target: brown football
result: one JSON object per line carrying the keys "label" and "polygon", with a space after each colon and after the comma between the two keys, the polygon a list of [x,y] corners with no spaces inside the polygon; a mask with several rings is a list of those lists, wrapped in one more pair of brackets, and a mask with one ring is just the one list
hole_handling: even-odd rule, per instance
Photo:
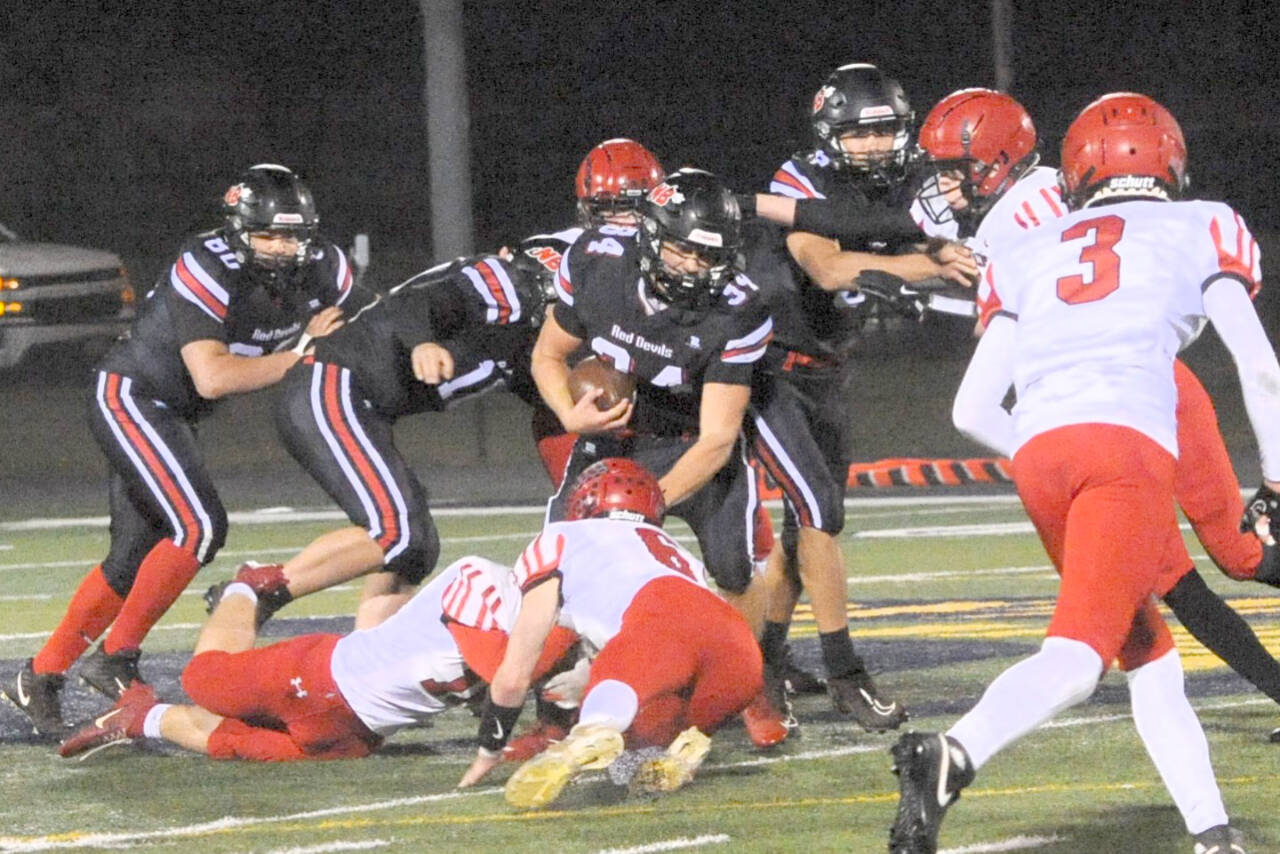
{"label": "brown football", "polygon": [[611,408],[624,399],[634,399],[636,380],[632,375],[617,370],[607,363],[594,356],[581,360],[569,373],[569,387],[572,398],[575,403],[595,388],[601,388],[605,391],[596,401],[597,409],[604,410]]}

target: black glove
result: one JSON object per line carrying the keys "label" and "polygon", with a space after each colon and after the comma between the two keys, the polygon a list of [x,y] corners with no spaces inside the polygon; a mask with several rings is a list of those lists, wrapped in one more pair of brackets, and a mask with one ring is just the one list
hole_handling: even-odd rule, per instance
{"label": "black glove", "polygon": [[1239,527],[1240,533],[1256,532],[1256,525],[1260,517],[1266,516],[1269,520],[1269,528],[1280,521],[1277,517],[1280,513],[1280,494],[1270,489],[1264,482],[1247,503]]}
{"label": "black glove", "polygon": [[928,298],[916,284],[910,283],[898,276],[879,270],[865,270],[859,274],[854,283],[859,291],[887,306],[903,316],[918,319],[923,316]]}

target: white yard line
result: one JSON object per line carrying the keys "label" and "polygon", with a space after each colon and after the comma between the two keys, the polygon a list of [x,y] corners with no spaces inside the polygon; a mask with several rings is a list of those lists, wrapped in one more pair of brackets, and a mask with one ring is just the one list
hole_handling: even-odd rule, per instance
{"label": "white yard line", "polygon": [[981,843],[955,848],[941,849],[937,854],[988,854],[988,852],[999,852],[1020,851],[1041,848],[1061,840],[1057,835],[1045,837],[1033,836],[1020,836],[989,843]]}
{"label": "white yard line", "polygon": [[365,850],[384,847],[392,844],[393,840],[386,840],[378,839],[366,841],[340,841],[310,846],[284,848],[271,850],[266,854],[326,854],[330,852]]}
{"label": "white yard line", "polygon": [[597,854],[649,854],[649,852],[659,852],[672,851],[727,843],[731,841],[731,837],[726,834],[711,834],[688,838],[681,838],[657,842],[634,847],[601,849]]}

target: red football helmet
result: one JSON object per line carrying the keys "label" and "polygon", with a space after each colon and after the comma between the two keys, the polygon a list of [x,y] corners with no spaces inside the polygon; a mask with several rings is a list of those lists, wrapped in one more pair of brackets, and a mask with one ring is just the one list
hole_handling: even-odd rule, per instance
{"label": "red football helmet", "polygon": [[1039,161],[1036,130],[1026,109],[1009,95],[986,88],[970,88],[957,91],[945,97],[930,111],[918,134],[919,145],[929,156],[939,171],[957,170],[961,176],[961,189],[973,216],[981,217],[1020,176]]}
{"label": "red football helmet", "polygon": [[1105,95],[1087,106],[1070,125],[1062,143],[1060,180],[1065,201],[1075,210],[1106,198],[1138,196],[1169,200],[1179,197],[1187,185],[1186,165],[1187,155],[1182,130],[1170,112],[1147,95],[1121,92]]}
{"label": "red football helmet", "polygon": [[665,173],[657,158],[640,143],[624,138],[616,138],[602,142],[590,150],[581,162],[576,175],[575,187],[581,224],[591,227],[603,224],[613,217],[629,215],[635,217],[641,202],[649,191],[660,183]]}
{"label": "red football helmet", "polygon": [[641,465],[627,458],[606,458],[590,465],[578,476],[568,501],[566,519],[616,518],[647,522],[654,525],[661,525],[665,514],[665,503],[657,478]]}

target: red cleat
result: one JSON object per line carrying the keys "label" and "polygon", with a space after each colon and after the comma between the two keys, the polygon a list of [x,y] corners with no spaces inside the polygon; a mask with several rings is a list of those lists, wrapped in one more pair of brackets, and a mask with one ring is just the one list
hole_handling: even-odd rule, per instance
{"label": "red cleat", "polygon": [[773,747],[785,741],[794,725],[794,720],[788,711],[779,711],[766,693],[762,690],[741,713],[749,737],[755,746],[761,748]]}
{"label": "red cleat", "polygon": [[528,730],[512,739],[503,749],[502,757],[504,761],[524,762],[543,752],[549,745],[563,740],[568,734],[568,730],[557,725],[538,719]]}
{"label": "red cleat", "polygon": [[59,747],[59,754],[66,758],[76,757],[85,758],[98,751],[114,744],[127,742],[142,737],[144,722],[148,712],[158,703],[151,685],[135,681],[122,694],[110,709],[66,738]]}

